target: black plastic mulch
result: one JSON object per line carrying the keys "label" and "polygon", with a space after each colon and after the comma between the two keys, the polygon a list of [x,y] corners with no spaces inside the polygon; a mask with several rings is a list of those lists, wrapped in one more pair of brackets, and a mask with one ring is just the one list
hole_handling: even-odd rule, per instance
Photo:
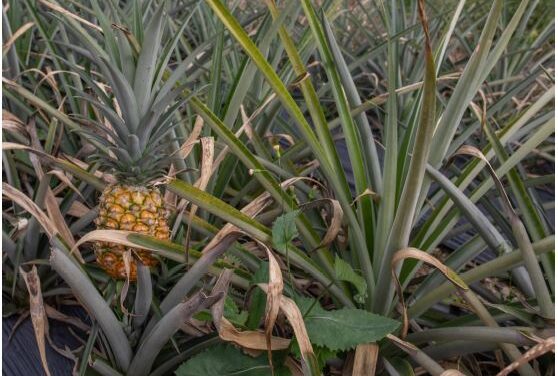
{"label": "black plastic mulch", "polygon": [[[12,335],[13,329],[18,319],[16,315],[2,319],[2,374],[8,376],[44,376],[45,373],[42,367],[38,347],[35,338],[33,327],[30,319],[28,318],[20,324]],[[50,319],[49,322],[49,330],[50,336],[53,342],[58,348],[63,349],[66,347],[74,349],[80,346],[80,342],[71,334],[66,323]],[[72,370],[74,366],[73,362],[55,351],[47,342],[46,345],[46,354],[50,372],[52,376],[68,376],[72,375]],[[81,308],[72,307],[64,310],[65,314],[75,316],[83,320],[87,319],[85,313]],[[77,328],[73,332],[80,333]]]}

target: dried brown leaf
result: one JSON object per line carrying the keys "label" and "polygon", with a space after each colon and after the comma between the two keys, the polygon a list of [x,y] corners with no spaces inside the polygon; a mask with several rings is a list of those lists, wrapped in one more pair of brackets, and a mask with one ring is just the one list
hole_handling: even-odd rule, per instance
{"label": "dried brown leaf", "polygon": [[321,248],[326,247],[334,241],[335,241],[341,229],[343,222],[343,210],[338,200],[327,198],[323,198],[301,205],[299,209],[304,210],[318,206],[325,202],[331,205],[331,219],[327,229],[326,233],[318,245],[314,248],[313,252],[314,251]]}
{"label": "dried brown leaf", "polygon": [[36,218],[50,238],[54,237],[58,232],[57,228],[49,217],[28,197],[20,191],[11,186],[6,183],[2,183],[2,194],[12,201],[16,203]]}
{"label": "dried brown leaf", "polygon": [[[200,178],[195,182],[194,186],[201,190],[205,190],[212,174],[212,169],[214,154],[214,141],[213,137],[204,137],[200,139],[202,150],[202,154],[200,172]],[[191,224],[194,217],[199,206],[192,204],[189,212],[188,221],[188,227],[186,237],[186,249],[189,249],[189,245],[191,229]]]}
{"label": "dried brown leaf", "polygon": [[27,22],[15,31],[2,47],[2,51],[3,55],[5,55],[11,47],[16,40],[33,26],[35,24],[32,22]]}
{"label": "dried brown leaf", "polygon": [[23,277],[29,293],[30,314],[32,323],[34,330],[42,365],[45,372],[48,376],[50,375],[46,353],[45,340],[48,329],[48,321],[43,302],[40,280],[38,275],[36,266],[34,264],[30,272],[25,272],[20,266],[20,272]]}
{"label": "dried brown leaf", "polygon": [[281,295],[281,310],[287,318],[295,334],[297,342],[299,346],[303,360],[308,364],[312,364],[314,361],[310,358],[315,358],[313,350],[304,322],[303,317],[296,303],[291,299]]}
{"label": "dried brown leaf", "polygon": [[194,145],[198,143],[198,139],[201,133],[204,123],[203,118],[198,115],[195,120],[194,127],[190,133],[188,138],[181,146],[178,152],[180,153],[180,158],[185,159],[190,153],[193,149]]}
{"label": "dried brown leaf", "polygon": [[367,196],[371,196],[372,200],[376,201],[374,202],[379,202],[380,198],[379,194],[378,194],[370,189],[371,188],[366,188],[365,191],[364,191],[355,198],[351,204],[352,205],[353,205],[358,201],[364,197]]}
{"label": "dried brown leaf", "polygon": [[55,11],[59,12],[67,16],[76,20],[81,23],[102,33],[102,28],[86,20],[75,14],[60,6],[56,4],[51,3],[45,0],[39,0],[40,3]]}
{"label": "dried brown leaf", "polygon": [[402,288],[396,273],[397,264],[404,259],[411,258],[422,261],[436,268],[451,282],[457,287],[465,291],[469,290],[467,284],[450,268],[431,255],[418,249],[409,247],[402,249],[396,252],[392,259],[391,266],[392,277],[396,285],[396,289],[403,311],[403,323],[401,331],[401,337],[405,337],[408,331],[409,322],[408,321],[407,310],[404,299]]}
{"label": "dried brown leaf", "polygon": [[497,376],[505,376],[509,374],[528,362],[541,356],[549,352],[555,352],[555,337],[551,337],[544,340],[530,349],[521,356],[521,358],[515,361],[505,368],[498,373]]}
{"label": "dried brown leaf", "polygon": [[[73,201],[70,206],[67,213],[69,215],[78,218],[80,218],[86,214],[90,211],[90,209],[82,203],[78,201]],[[56,200],[60,203],[63,199],[59,198]]]}
{"label": "dried brown leaf", "polygon": [[[313,364],[315,364],[315,356],[304,322],[302,314],[295,302],[291,299],[281,294],[280,305],[280,309],[287,318],[294,332],[303,360],[311,369]],[[267,284],[259,284],[257,285],[268,294],[268,288]]]}
{"label": "dried brown leaf", "polygon": [[377,344],[373,343],[367,343],[365,344],[359,344],[356,349],[355,354],[352,375],[355,376],[374,376],[378,357],[379,348]]}
{"label": "dried brown leaf", "polygon": [[489,172],[495,183],[497,189],[502,199],[504,205],[504,209],[507,216],[511,219],[517,216],[509,199],[504,187],[492,166],[488,160],[484,155],[478,148],[468,145],[464,145],[458,149],[450,159],[450,162],[456,155],[467,155],[472,156],[480,160],[485,163],[487,167]]}
{"label": "dried brown leaf", "polygon": [[27,134],[24,123],[16,116],[8,111],[3,109],[2,112],[2,129],[15,132],[20,134],[25,137],[27,137]]}
{"label": "dried brown leaf", "polygon": [[280,267],[275,257],[269,248],[265,245],[261,244],[265,249],[267,253],[269,261],[269,278],[267,290],[266,306],[264,320],[264,325],[268,354],[268,360],[273,375],[273,368],[271,348],[271,340],[273,328],[277,319],[281,303],[281,298],[284,286]]}
{"label": "dried brown leaf", "polygon": [[[214,323],[221,339],[228,342],[232,342],[246,349],[255,350],[267,350],[269,345],[272,351],[287,349],[291,340],[278,337],[271,337],[269,344],[266,334],[259,331],[240,331],[235,328],[234,325],[223,316],[224,308],[225,294],[223,298],[211,307],[211,311]],[[221,293],[226,294],[233,272],[231,269],[225,269],[221,274],[213,289],[211,294]]]}
{"label": "dried brown leaf", "polygon": [[[128,247],[137,248],[138,245],[128,240],[128,235],[137,233],[132,231],[116,230],[96,230],[89,232],[80,238],[76,243],[71,250],[71,253],[75,251],[78,247],[87,242],[94,241],[108,242],[120,244]],[[142,245],[141,248],[146,250],[159,251],[155,248],[152,248],[146,245]]]}

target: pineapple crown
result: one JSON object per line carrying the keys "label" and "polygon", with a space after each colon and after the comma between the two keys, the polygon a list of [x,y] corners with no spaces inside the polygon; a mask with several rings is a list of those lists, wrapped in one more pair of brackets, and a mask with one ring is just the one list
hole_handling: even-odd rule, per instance
{"label": "pineapple crown", "polygon": [[[165,72],[169,61],[186,23],[181,26],[170,41],[162,46],[162,38],[165,31],[164,5],[160,7],[149,16],[149,8],[141,9],[137,2],[129,9],[134,19],[131,29],[121,26],[122,9],[115,9],[112,2],[106,2],[111,5],[110,12],[104,12],[96,0],[91,3],[100,27],[86,30],[74,19],[65,15],[55,16],[65,23],[78,41],[77,45],[66,45],[98,67],[102,79],[110,88],[110,94],[97,82],[89,69],[85,70],[68,61],[77,70],[89,89],[89,93],[77,89],[79,93],[97,109],[104,121],[94,121],[82,118],[93,126],[83,131],[84,135],[98,150],[92,157],[124,183],[137,185],[148,183],[164,174],[170,163],[167,151],[171,140],[169,134],[177,124],[175,114],[178,108],[187,101],[188,97],[179,97],[189,85],[177,85],[189,64],[182,62],[171,72]],[[107,13],[114,17],[114,23],[108,22]],[[150,20],[143,24],[142,19]]]}

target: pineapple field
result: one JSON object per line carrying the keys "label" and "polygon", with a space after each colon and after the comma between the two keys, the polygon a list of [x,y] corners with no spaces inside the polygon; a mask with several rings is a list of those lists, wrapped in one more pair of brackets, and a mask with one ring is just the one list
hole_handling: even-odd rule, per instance
{"label": "pineapple field", "polygon": [[4,0],[2,19],[2,257],[3,375],[255,376],[492,375],[554,376],[555,321],[554,4],[546,0],[130,0]]}

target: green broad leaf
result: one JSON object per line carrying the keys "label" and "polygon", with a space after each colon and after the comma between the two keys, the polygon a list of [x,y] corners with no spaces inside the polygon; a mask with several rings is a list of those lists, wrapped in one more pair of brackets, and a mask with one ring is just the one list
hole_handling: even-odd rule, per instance
{"label": "green broad leaf", "polygon": [[193,315],[193,319],[194,318],[197,320],[207,322],[211,322],[213,319],[212,315],[209,312],[205,311],[200,311]]}
{"label": "green broad leaf", "polygon": [[296,219],[300,214],[300,210],[294,210],[280,216],[274,221],[272,229],[272,239],[273,247],[280,251],[286,252],[290,244],[298,235],[298,231],[296,225]]}
{"label": "green broad leaf", "polygon": [[318,303],[314,304],[314,299],[308,298],[296,298],[296,302],[304,316],[304,320],[311,343],[316,345],[326,347],[334,351],[351,349],[362,343],[376,342],[395,330],[399,327],[400,323],[392,319],[365,311],[366,310],[351,308],[343,308],[339,310],[326,311]]}
{"label": "green broad leaf", "polygon": [[[232,375],[239,376],[267,376],[272,374],[268,363],[267,354],[254,358],[244,354],[237,348],[231,345],[221,344],[211,348],[193,357],[179,367],[175,372],[175,376],[213,376],[217,375],[224,376]],[[290,374],[287,368],[274,363],[274,374],[280,376],[286,376]]]}
{"label": "green broad leaf", "polygon": [[334,265],[334,269],[335,275],[337,279],[351,283],[358,290],[358,294],[354,296],[355,301],[363,305],[367,297],[367,285],[365,279],[361,276],[355,272],[351,265],[336,255]]}
{"label": "green broad leaf", "polygon": [[224,317],[228,319],[231,323],[240,326],[244,326],[248,318],[248,312],[240,310],[234,301],[230,296],[225,297],[224,312]]}

